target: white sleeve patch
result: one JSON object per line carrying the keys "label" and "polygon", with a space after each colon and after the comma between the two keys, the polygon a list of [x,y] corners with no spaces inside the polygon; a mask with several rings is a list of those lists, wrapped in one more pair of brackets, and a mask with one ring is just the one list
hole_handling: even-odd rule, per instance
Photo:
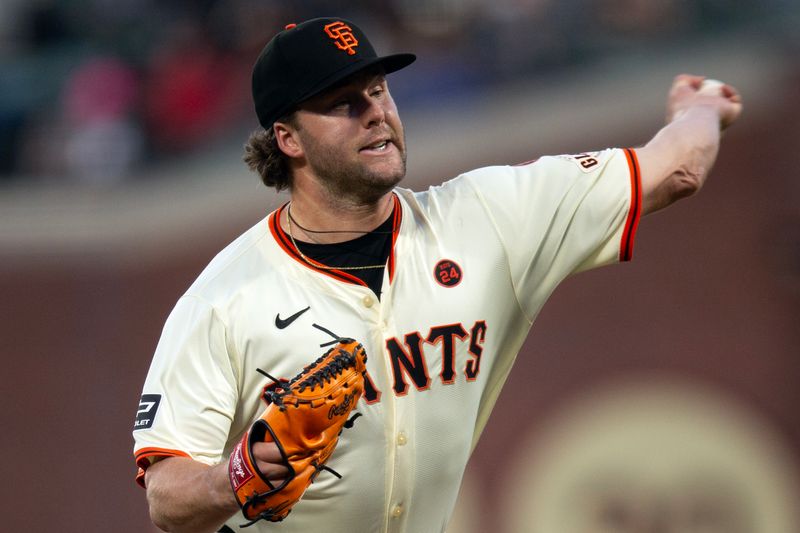
{"label": "white sleeve patch", "polygon": [[588,152],[574,155],[559,155],[554,157],[574,163],[582,172],[588,174],[596,171],[600,169],[602,165],[600,163],[601,152]]}

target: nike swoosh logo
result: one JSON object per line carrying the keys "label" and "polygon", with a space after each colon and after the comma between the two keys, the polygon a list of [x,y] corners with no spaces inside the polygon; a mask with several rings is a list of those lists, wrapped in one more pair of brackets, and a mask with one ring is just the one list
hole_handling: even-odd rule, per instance
{"label": "nike swoosh logo", "polygon": [[279,312],[275,318],[275,324],[278,329],[283,329],[287,327],[292,323],[299,317],[304,313],[310,309],[310,306],[297,312],[285,319],[281,319]]}

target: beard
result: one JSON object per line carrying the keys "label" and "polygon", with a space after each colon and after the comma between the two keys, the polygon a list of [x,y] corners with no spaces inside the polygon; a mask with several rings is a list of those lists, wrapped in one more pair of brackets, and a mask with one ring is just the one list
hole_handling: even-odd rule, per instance
{"label": "beard", "polygon": [[404,178],[406,171],[406,161],[405,138],[399,143],[394,143],[400,158],[391,158],[391,161],[381,161],[370,165],[357,158],[345,158],[345,150],[338,146],[326,145],[307,139],[305,143],[305,156],[308,164],[333,199],[356,204],[366,204],[376,202],[395,187]]}

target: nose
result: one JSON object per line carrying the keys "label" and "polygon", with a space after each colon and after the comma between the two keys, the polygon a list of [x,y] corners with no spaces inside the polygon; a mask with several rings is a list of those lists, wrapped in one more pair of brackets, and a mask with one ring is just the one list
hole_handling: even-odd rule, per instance
{"label": "nose", "polygon": [[380,125],[384,123],[386,119],[386,111],[380,101],[372,98],[367,98],[364,104],[364,108],[362,114],[363,124],[368,128]]}

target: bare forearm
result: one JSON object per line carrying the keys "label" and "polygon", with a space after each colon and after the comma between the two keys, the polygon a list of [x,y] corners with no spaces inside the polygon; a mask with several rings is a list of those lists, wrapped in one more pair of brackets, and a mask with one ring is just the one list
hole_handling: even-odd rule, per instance
{"label": "bare forearm", "polygon": [[645,194],[643,198],[643,210],[645,214],[661,209],[680,199],[696,193],[703,185],[716,159],[720,143],[719,115],[712,107],[697,106],[686,110],[658,132],[648,144],[639,150]]}
{"label": "bare forearm", "polygon": [[710,81],[704,86],[704,77],[687,74],[680,74],[674,78],[667,102],[667,123],[645,147],[636,150],[641,171],[643,213],[647,214],[663,208],[682,198],[696,193],[703,185],[717,157],[722,132],[737,120],[742,110],[741,97],[734,87],[717,81]]}
{"label": "bare forearm", "polygon": [[223,464],[211,467],[187,458],[175,457],[157,462],[147,470],[145,479],[151,519],[162,530],[176,533],[185,532],[215,532],[221,524],[238,510],[228,479],[227,465]]}

